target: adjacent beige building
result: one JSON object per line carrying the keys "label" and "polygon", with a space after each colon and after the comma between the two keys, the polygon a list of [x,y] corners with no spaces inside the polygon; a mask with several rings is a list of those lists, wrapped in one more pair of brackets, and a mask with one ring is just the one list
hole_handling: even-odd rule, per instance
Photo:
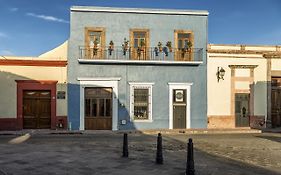
{"label": "adjacent beige building", "polygon": [[67,67],[67,41],[60,46],[52,50],[37,57],[24,57],[4,56],[0,56],[0,112],[0,130],[31,129],[46,128],[50,129],[61,128],[67,128],[67,101],[66,97],[67,87],[66,77]]}
{"label": "adjacent beige building", "polygon": [[257,128],[266,127],[272,127],[281,126],[281,70],[281,46],[263,46],[241,45],[225,45],[209,44],[208,51],[208,120],[208,128],[224,128],[247,127]]}

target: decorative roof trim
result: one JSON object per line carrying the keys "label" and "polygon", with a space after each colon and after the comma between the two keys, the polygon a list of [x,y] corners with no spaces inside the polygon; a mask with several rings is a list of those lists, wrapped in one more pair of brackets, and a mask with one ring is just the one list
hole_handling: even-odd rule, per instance
{"label": "decorative roof trim", "polygon": [[281,58],[281,52],[275,52],[273,53],[267,53],[263,54],[263,57],[266,58]]}
{"label": "decorative roof trim", "polygon": [[231,68],[238,69],[253,69],[259,66],[257,65],[229,65],[229,68],[233,69]]}
{"label": "decorative roof trim", "polygon": [[167,9],[158,9],[140,8],[116,8],[108,7],[82,6],[74,6],[70,8],[71,11],[86,12],[100,12],[119,13],[126,13],[145,14],[160,14],[179,15],[193,15],[208,16],[209,14],[209,12],[208,11],[194,10],[185,10]]}
{"label": "decorative roof trim", "polygon": [[0,65],[9,66],[34,66],[51,67],[66,67],[67,63],[67,61],[62,61],[46,60],[17,60],[7,59],[3,59],[5,60],[0,60]]}

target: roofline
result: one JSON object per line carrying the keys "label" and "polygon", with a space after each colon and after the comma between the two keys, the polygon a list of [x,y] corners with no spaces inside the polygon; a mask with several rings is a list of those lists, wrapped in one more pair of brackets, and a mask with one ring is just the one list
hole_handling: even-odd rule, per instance
{"label": "roofline", "polygon": [[241,47],[239,46],[254,47],[281,47],[281,45],[269,45],[271,44],[266,45],[252,44],[218,44],[210,43],[207,45],[212,46],[234,46]]}
{"label": "roofline", "polygon": [[99,12],[118,13],[126,13],[145,14],[159,14],[178,15],[191,15],[206,16],[210,15],[208,11],[194,10],[187,10],[169,9],[159,9],[141,8],[119,8],[105,7],[87,6],[73,6],[69,9],[72,11],[85,12]]}
{"label": "roofline", "polygon": [[51,67],[66,67],[67,65],[67,61],[62,61],[46,60],[18,60],[12,59],[14,60],[0,60],[0,65],[7,66],[34,66]]}

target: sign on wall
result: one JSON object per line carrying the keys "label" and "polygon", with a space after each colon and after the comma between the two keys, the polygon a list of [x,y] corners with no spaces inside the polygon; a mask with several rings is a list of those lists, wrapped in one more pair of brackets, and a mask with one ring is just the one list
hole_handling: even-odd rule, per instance
{"label": "sign on wall", "polygon": [[65,99],[66,92],[64,91],[57,91],[57,99]]}

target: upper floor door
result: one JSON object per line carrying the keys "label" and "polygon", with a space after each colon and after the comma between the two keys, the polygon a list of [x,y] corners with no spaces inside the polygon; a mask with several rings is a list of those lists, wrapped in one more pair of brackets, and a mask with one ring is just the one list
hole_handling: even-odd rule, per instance
{"label": "upper floor door", "polygon": [[105,29],[103,28],[87,28],[89,27],[85,28],[85,54],[86,58],[95,59],[102,59],[104,55],[105,47]]}
{"label": "upper floor door", "polygon": [[193,33],[192,31],[184,30],[175,30],[174,36],[175,38],[175,60],[178,61],[189,61],[193,60],[193,51],[192,49],[194,45]]}
{"label": "upper floor door", "polygon": [[145,60],[149,59],[149,30],[145,29],[134,29],[130,30],[130,39],[131,53],[132,59],[139,60]]}

